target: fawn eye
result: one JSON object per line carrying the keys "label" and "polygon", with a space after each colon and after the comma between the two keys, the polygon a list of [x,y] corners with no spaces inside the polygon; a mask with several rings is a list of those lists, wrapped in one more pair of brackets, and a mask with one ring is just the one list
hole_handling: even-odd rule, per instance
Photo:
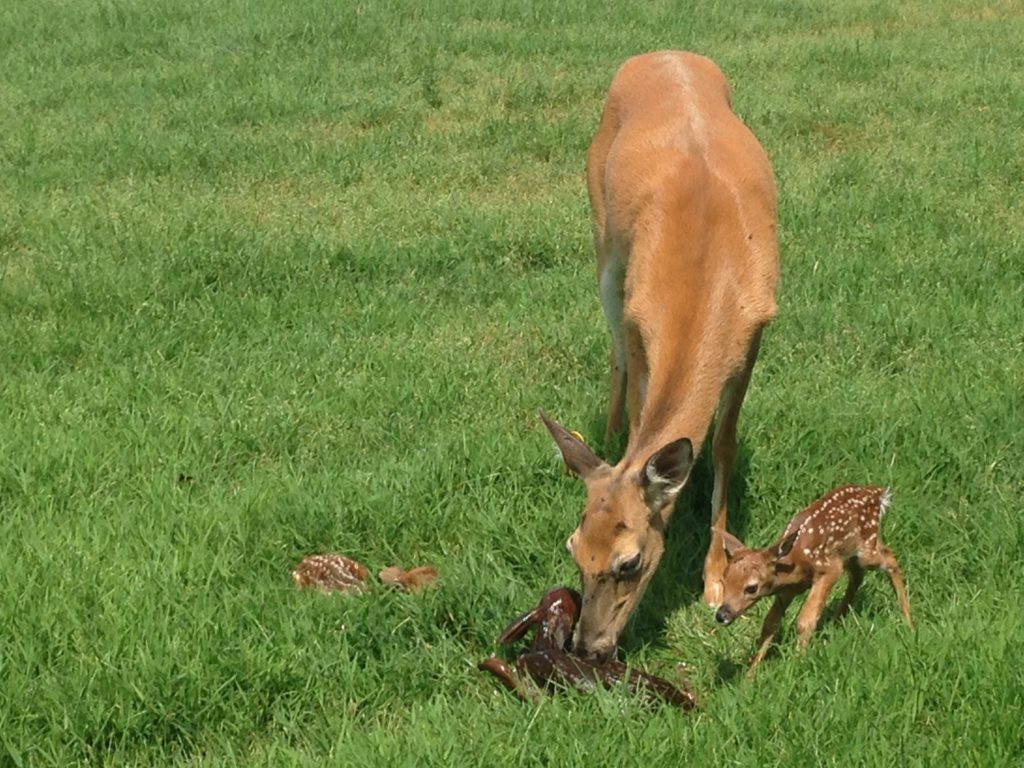
{"label": "fawn eye", "polygon": [[753,595],[757,592],[758,588],[757,584],[748,584],[744,589],[745,593]]}
{"label": "fawn eye", "polygon": [[627,577],[633,575],[639,570],[641,562],[641,553],[638,552],[636,555],[620,563],[618,567],[618,577]]}

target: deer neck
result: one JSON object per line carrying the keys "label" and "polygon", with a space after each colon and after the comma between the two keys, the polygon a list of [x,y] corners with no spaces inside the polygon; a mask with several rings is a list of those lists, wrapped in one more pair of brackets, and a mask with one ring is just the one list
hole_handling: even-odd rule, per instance
{"label": "deer neck", "polygon": [[680,366],[670,365],[653,366],[642,411],[635,430],[631,432],[623,461],[631,466],[642,466],[651,455],[669,443],[683,437],[689,438],[693,446],[694,454],[698,455],[705,440],[717,405],[720,383],[707,380],[713,377],[698,368],[685,370]]}

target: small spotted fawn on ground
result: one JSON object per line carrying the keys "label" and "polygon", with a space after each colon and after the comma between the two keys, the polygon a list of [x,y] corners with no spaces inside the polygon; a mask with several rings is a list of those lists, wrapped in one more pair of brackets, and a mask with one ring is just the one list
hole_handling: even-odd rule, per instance
{"label": "small spotted fawn on ground", "polygon": [[845,615],[863,579],[864,570],[882,569],[890,576],[908,627],[913,625],[901,570],[893,552],[882,543],[879,533],[880,520],[890,503],[890,491],[883,487],[850,485],[831,490],[794,517],[776,543],[764,549],[747,549],[736,536],[723,532],[728,563],[724,577],[723,601],[716,615],[717,622],[728,625],[763,597],[772,595],[776,598],[764,621],[757,651],[750,664],[751,673],[762,660],[778,630],[785,612],[793,598],[810,588],[810,593],[798,617],[798,647],[804,649],[816,627],[829,594],[844,570],[848,573],[848,586],[836,610],[836,619]]}

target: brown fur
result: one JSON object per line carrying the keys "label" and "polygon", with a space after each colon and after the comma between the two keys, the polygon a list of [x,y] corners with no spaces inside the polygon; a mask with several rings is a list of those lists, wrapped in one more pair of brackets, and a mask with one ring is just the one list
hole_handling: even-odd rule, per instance
{"label": "brown fur", "polygon": [[[611,389],[606,442],[621,428],[624,408],[629,414],[629,440],[623,459],[615,466],[606,465],[556,423],[546,420],[568,463],[587,483],[588,503],[569,545],[583,577],[583,609],[576,635],[577,651],[609,656],[662,556],[664,529],[676,499],[704,442],[717,407],[719,415],[712,451],[715,472],[712,531],[725,530],[727,489],[736,450],[736,421],[757,353],[762,329],[774,317],[777,279],[776,192],[769,163],[758,142],[732,111],[727,81],[711,60],[685,52],[659,52],[628,59],[614,78],[599,127],[587,155],[587,174],[602,303],[612,332]],[[705,565],[705,600],[718,604],[726,557],[715,535]],[[618,569],[640,554],[639,570],[624,577]]]}

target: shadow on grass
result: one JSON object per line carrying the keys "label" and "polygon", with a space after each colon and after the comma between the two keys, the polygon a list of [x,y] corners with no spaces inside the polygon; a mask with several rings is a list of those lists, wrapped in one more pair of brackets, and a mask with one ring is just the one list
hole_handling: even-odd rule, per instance
{"label": "shadow on grass", "polygon": [[716,667],[715,674],[715,678],[719,683],[727,685],[732,683],[746,674],[748,668],[747,665],[739,663],[733,659],[719,658]]}

